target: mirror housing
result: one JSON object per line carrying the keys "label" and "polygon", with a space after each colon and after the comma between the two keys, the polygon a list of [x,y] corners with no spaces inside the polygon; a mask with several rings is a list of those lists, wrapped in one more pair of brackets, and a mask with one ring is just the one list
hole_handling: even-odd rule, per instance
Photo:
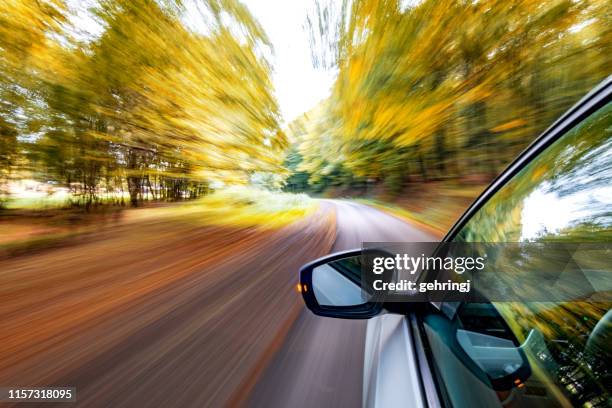
{"label": "mirror housing", "polygon": [[315,314],[320,316],[349,319],[368,319],[382,313],[384,296],[375,294],[366,299],[362,290],[360,265],[365,254],[378,253],[380,251],[368,251],[367,253],[359,249],[336,253],[320,258],[305,265],[300,270],[300,280],[298,288],[302,295],[306,306]]}

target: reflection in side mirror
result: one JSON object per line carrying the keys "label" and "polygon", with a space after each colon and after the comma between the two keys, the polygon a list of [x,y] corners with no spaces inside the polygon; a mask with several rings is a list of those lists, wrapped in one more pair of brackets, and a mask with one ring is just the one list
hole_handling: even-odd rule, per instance
{"label": "reflection in side mirror", "polygon": [[364,261],[364,254],[360,249],[336,254],[321,258],[304,266],[300,271],[300,285],[305,303],[312,312],[321,316],[354,319],[364,319],[372,317],[380,313],[382,309],[382,298],[381,294],[374,295],[365,291],[361,284],[362,274],[361,268]]}
{"label": "reflection in side mirror", "polygon": [[312,270],[312,287],[318,304],[322,306],[355,306],[364,304],[368,301],[362,294],[360,275],[360,270],[359,257],[349,257],[317,266]]}

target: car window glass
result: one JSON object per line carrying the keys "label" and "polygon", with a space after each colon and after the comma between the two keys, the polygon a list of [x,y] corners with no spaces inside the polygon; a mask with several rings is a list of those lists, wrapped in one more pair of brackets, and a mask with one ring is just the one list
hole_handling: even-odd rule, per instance
{"label": "car window glass", "polygon": [[[606,406],[610,402],[612,331],[612,303],[583,301],[559,303],[496,303],[492,305],[519,342],[517,346],[496,338],[494,323],[481,323],[479,329],[469,328],[466,333],[465,322],[480,321],[465,318],[460,310],[451,323],[434,314],[424,317],[425,331],[430,342],[435,364],[453,405],[464,406],[469,401],[473,407],[476,398],[485,398],[482,402],[491,405],[491,394],[499,405],[528,406]],[[573,128],[551,145],[518,173],[483,206],[475,214],[457,234],[455,242],[562,242],[583,243],[612,242],[612,104],[608,104]],[[498,361],[511,350],[518,350],[525,355],[528,372],[508,385],[491,383],[491,377],[480,375],[482,367],[512,368],[512,362]],[[581,267],[605,267],[609,281],[611,274],[609,253],[594,254],[580,251],[573,257]],[[476,395],[468,390],[481,388],[484,384],[492,391]],[[458,370],[465,374],[459,376],[452,374]],[[462,363],[450,363],[453,357]],[[453,351],[460,346],[462,352]]]}
{"label": "car window glass", "polygon": [[565,240],[572,242],[609,242],[612,238],[612,212],[610,208],[612,201],[612,148],[611,126],[612,104],[608,105],[577,126],[552,145],[518,174],[489,200],[469,221],[456,236],[455,241],[478,242],[507,242]]}

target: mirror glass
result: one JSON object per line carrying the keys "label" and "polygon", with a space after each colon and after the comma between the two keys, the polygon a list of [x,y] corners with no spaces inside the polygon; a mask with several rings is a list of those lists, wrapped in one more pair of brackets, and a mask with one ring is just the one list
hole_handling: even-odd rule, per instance
{"label": "mirror glass", "polygon": [[354,306],[363,304],[368,301],[362,292],[361,281],[361,260],[359,256],[355,256],[334,261],[315,267],[312,272],[312,283],[314,294],[319,305],[324,306]]}

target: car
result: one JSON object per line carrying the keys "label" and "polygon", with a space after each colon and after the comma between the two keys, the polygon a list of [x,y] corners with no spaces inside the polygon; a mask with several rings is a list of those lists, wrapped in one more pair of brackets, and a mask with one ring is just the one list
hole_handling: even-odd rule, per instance
{"label": "car", "polygon": [[[596,289],[599,297],[557,302],[449,301],[396,304],[370,293],[364,298],[361,259],[367,252],[364,248],[329,255],[303,266],[300,271],[300,288],[306,307],[319,316],[354,319],[369,319],[364,354],[363,407],[443,407],[542,407],[575,406],[592,407],[612,405],[612,290],[612,264],[610,256],[612,244],[612,75],[575,105],[545,131],[479,196],[438,245],[454,243],[587,243],[600,245],[600,252],[594,253],[578,245],[571,258],[582,268],[602,272]],[[472,336],[472,343],[465,343],[466,333]],[[428,280],[427,272],[419,280]]]}

